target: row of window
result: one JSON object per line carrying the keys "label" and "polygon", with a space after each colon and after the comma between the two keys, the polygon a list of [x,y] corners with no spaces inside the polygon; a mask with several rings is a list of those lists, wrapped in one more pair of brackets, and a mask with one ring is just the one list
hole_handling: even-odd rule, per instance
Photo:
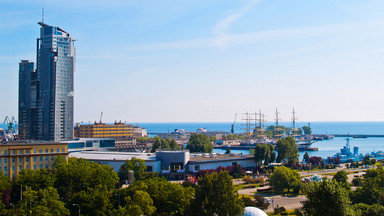
{"label": "row of window", "polygon": [[[11,153],[11,155],[22,154],[23,154],[23,150],[12,150]],[[3,151],[3,153],[0,149],[0,155],[8,155],[8,151],[6,150]],[[30,154],[30,150],[28,149],[26,149],[26,153],[24,154]],[[43,149],[39,149],[39,153],[43,153]],[[45,153],[49,153],[49,149],[45,149]],[[56,151],[58,154],[60,151],[60,149],[57,148]],[[33,153],[37,153],[37,149],[35,149],[34,148]],[[54,149],[50,149],[50,152],[53,153],[54,153]],[[63,147],[62,152],[65,152],[65,150]]]}
{"label": "row of window", "polygon": [[[34,162],[38,161],[36,160],[43,161],[43,158],[45,161],[49,161],[49,157],[51,161],[53,161],[55,157],[56,156],[42,156],[38,157],[32,157]],[[2,159],[1,157],[0,159],[0,165],[2,162],[4,163],[8,163],[8,158],[3,158],[3,160]],[[12,158],[12,162],[14,163],[16,162],[16,158]],[[19,158],[19,162],[21,163],[23,162],[23,158]],[[29,157],[26,157],[26,162],[29,162]]]}
{"label": "row of window", "polygon": [[[8,167],[7,166],[1,167],[0,165],[0,170],[7,171],[8,171]],[[49,168],[53,168],[54,167],[53,163],[50,167],[47,163],[44,167],[47,169]],[[16,167],[14,166],[11,167],[12,171],[16,171]],[[37,169],[37,165],[33,165],[33,169],[35,170]],[[39,169],[42,169],[43,167],[43,166],[41,163],[39,166]],[[24,168],[21,166],[19,166],[19,171],[20,171]],[[29,169],[29,167],[27,164],[26,169]]]}

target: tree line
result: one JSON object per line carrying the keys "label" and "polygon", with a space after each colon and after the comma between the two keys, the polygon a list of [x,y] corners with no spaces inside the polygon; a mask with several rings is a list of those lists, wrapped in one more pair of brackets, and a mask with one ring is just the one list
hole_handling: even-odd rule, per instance
{"label": "tree line", "polygon": [[[237,215],[243,212],[244,204],[234,189],[232,178],[227,171],[213,172],[200,177],[197,185],[191,185],[172,183],[152,172],[145,172],[144,160],[134,158],[125,162],[117,174],[109,165],[103,165],[83,159],[57,157],[52,170],[41,169],[37,170],[24,169],[11,181],[0,171],[0,191],[5,195],[10,195],[5,202],[12,204],[7,206],[0,202],[0,215],[77,215],[80,208],[81,215],[103,216],[108,215],[206,215]],[[130,169],[135,171],[135,182],[124,189],[120,187],[126,178],[126,174]]]}

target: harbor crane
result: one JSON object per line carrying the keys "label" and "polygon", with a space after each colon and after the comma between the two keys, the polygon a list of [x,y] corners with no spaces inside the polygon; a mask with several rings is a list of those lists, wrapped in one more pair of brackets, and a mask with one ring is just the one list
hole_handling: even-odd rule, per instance
{"label": "harbor crane", "polygon": [[16,130],[16,121],[13,115],[11,118],[7,116],[6,116],[4,121],[3,124],[7,124],[8,130],[8,134],[13,135],[15,134]]}
{"label": "harbor crane", "polygon": [[233,124],[231,126],[231,133],[233,134],[234,133],[234,129],[237,115],[237,114],[236,112]]}

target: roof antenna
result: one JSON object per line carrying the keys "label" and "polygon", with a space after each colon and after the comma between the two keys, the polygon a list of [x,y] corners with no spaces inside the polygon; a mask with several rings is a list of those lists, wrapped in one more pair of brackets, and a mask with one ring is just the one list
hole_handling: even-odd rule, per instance
{"label": "roof antenna", "polygon": [[44,8],[42,8],[42,23],[44,23]]}

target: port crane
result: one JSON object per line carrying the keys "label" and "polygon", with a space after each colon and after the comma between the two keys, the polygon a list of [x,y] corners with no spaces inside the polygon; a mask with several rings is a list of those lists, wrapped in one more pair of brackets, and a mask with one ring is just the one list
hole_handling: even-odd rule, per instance
{"label": "port crane", "polygon": [[235,125],[237,114],[236,112],[233,124],[231,126],[231,132],[233,135],[234,131]]}
{"label": "port crane", "polygon": [[16,130],[16,121],[13,115],[11,118],[8,116],[6,116],[4,121],[3,124],[7,124],[8,130],[8,134],[13,135],[15,134]]}

